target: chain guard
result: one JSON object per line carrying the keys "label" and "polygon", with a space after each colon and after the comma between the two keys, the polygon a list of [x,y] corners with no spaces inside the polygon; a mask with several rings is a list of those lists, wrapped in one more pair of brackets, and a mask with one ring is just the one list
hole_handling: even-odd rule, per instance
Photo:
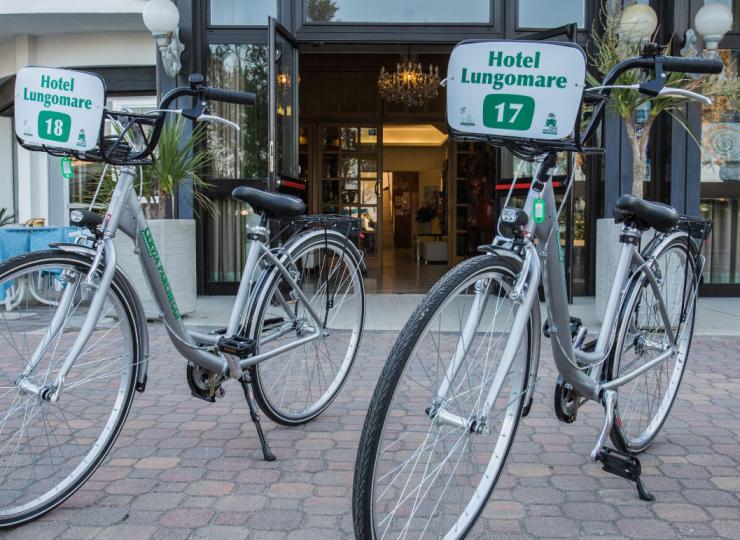
{"label": "chain guard", "polygon": [[186,370],[186,377],[188,385],[191,391],[191,395],[197,398],[213,403],[218,398],[222,398],[225,394],[222,384],[225,379],[224,377],[204,369],[192,363],[188,362]]}

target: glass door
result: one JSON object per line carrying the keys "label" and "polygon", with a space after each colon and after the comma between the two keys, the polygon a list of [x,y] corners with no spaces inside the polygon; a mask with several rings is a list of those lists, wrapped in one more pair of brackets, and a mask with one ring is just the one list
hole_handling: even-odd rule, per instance
{"label": "glass door", "polygon": [[382,251],[380,244],[382,238],[380,209],[381,197],[380,154],[379,125],[342,124],[340,125],[322,125],[319,129],[321,180],[320,212],[345,215],[360,218],[362,222],[362,229],[359,239],[359,247],[365,254],[367,266],[372,268],[379,267]]}
{"label": "glass door", "polygon": [[298,118],[299,106],[298,78],[299,72],[299,60],[298,41],[279,23],[270,16],[268,30],[269,34],[268,65],[268,147],[269,151],[268,166],[268,191],[274,191],[285,182],[296,182],[299,178],[299,122]]}

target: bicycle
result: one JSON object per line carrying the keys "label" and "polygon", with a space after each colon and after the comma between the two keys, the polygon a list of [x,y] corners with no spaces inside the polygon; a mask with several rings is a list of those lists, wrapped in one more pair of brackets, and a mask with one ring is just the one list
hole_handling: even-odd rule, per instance
{"label": "bicycle", "polygon": [[[186,376],[193,396],[211,402],[223,396],[226,381],[233,378],[240,383],[266,460],[275,459],[262,431],[259,409],[276,423],[294,427],[314,419],[331,404],[346,381],[361,341],[365,312],[363,256],[347,236],[357,232],[360,220],[343,216],[303,216],[307,207],[300,198],[238,186],[231,195],[251,207],[259,217],[257,224],[247,225],[248,244],[244,270],[227,327],[210,334],[186,329],[135,189],[137,167],[150,162],[168,114],[178,114],[195,121],[228,121],[208,114],[209,99],[250,106],[256,102],[255,94],[206,87],[201,75],[193,74],[189,85],[166,93],[157,110],[144,114],[106,110],[101,115],[99,143],[89,150],[30,144],[18,134],[20,144],[32,150],[117,166],[121,169],[104,216],[90,211],[72,210],[71,221],[86,232],[75,243],[53,244],[53,249],[20,256],[0,264],[0,291],[38,276],[53,280],[44,305],[29,295],[13,303],[13,310],[0,310],[0,330],[5,346],[0,355],[0,529],[30,521],[58,506],[88,480],[110,451],[128,415],[135,391],[142,392],[146,389],[149,351],[147,322],[137,291],[117,264],[113,238],[118,231],[132,238],[147,282],[160,311],[169,340],[187,361]],[[297,230],[282,246],[271,245],[269,223],[272,218],[288,219]],[[193,98],[192,107],[176,109],[172,106],[178,98]],[[105,135],[103,117],[118,128],[116,134]],[[74,75],[80,88],[84,73],[59,70]]]}
{"label": "bicycle", "polygon": [[[586,340],[587,329],[569,314],[552,179],[558,152],[597,153],[601,149],[586,146],[601,121],[612,88],[619,75],[630,69],[655,70],[655,77],[628,88],[651,95],[669,95],[707,102],[706,96],[665,86],[665,72],[720,73],[721,61],[667,57],[646,46],[641,55],[616,65],[599,86],[584,91],[585,55],[578,45],[557,43],[476,41],[460,43],[453,51],[448,72],[448,123],[453,136],[507,147],[518,157],[539,162],[523,208],[503,205],[494,242],[479,248],[480,254],[457,265],[438,281],[417,307],[396,340],[377,383],[364,424],[356,460],[353,496],[354,531],[358,538],[463,538],[469,533],[494,490],[512,446],[521,418],[529,413],[538,376],[541,329],[538,284],[543,284],[547,316],[542,332],[549,338],[559,377],[554,398],[558,419],[573,423],[582,402],[595,401],[604,405],[605,421],[590,458],[602,462],[604,470],[634,481],[641,499],[653,499],[640,479],[641,468],[637,456],[653,441],[668,416],[684,372],[694,325],[697,292],[704,261],[700,246],[711,230],[711,221],[680,215],[671,207],[624,194],[616,203],[616,221],[621,223],[621,254],[598,338]],[[576,85],[562,84],[573,92],[573,102],[557,101],[564,111],[557,117],[574,119],[565,138],[519,138],[516,131],[485,131],[470,117],[453,125],[464,98],[472,101],[476,95],[462,86],[475,82],[469,64],[499,61],[508,49],[511,55],[510,65],[529,67],[551,56],[561,56],[556,68],[566,71],[581,63]],[[490,93],[491,109],[483,109],[483,124],[490,125],[526,114],[527,99]],[[584,101],[595,106],[582,134],[580,130]],[[642,233],[654,228],[656,236],[640,249]],[[549,114],[540,133],[556,127],[555,114]],[[501,103],[519,105],[507,110]],[[606,447],[608,436],[616,448]],[[571,176],[564,198],[573,184]]]}

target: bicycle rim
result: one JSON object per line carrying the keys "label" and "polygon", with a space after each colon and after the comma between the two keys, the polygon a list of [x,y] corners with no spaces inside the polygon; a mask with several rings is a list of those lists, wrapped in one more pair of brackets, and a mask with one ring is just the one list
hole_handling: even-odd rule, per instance
{"label": "bicycle rim", "polygon": [[[364,287],[359,265],[344,240],[330,239],[326,243],[322,237],[308,242],[292,254],[294,265],[289,266],[294,272],[296,282],[314,310],[322,320],[321,337],[277,355],[256,366],[256,394],[265,413],[275,421],[287,424],[303,423],[320,414],[334,399],[344,383],[353,364],[361,338],[364,321]],[[270,284],[256,329],[258,350],[261,355],[312,334],[317,330],[316,325],[304,303],[278,272]]]}
{"label": "bicycle rim", "polygon": [[[462,538],[474,524],[493,490],[504,465],[518,425],[525,395],[528,366],[528,335],[521,336],[522,343],[495,402],[485,419],[486,429],[483,433],[472,433],[470,427],[459,427],[430,417],[428,410],[434,406],[438,390],[457,347],[474,301],[476,286],[484,287],[491,283],[490,296],[460,369],[451,381],[450,388],[443,400],[436,402],[447,412],[465,419],[479,418],[491,384],[499,368],[504,347],[510,336],[515,310],[507,295],[510,285],[510,276],[486,267],[489,263],[484,261],[482,270],[470,273],[444,298],[431,293],[415,314],[423,316],[417,323],[423,327],[410,352],[401,361],[405,363],[386,411],[374,461],[371,500],[374,538]],[[415,339],[406,334],[408,325],[398,340]]]}
{"label": "bicycle rim", "polygon": [[[0,526],[9,526],[35,517],[55,506],[72,494],[98,466],[116,438],[130,405],[137,368],[133,360],[136,356],[134,333],[129,315],[119,296],[111,289],[93,332],[64,381],[59,399],[54,402],[21,389],[20,381],[28,381],[39,387],[52,384],[89,308],[92,290],[86,290],[82,282],[88,268],[71,259],[53,255],[30,258],[31,263],[14,266],[12,261],[0,281],[3,299],[0,308],[0,341],[6,345],[0,351]],[[40,347],[57,306],[68,288],[73,299],[65,313],[61,330],[50,339],[45,347]],[[38,363],[27,375],[23,375],[36,348],[42,351]]]}
{"label": "bicycle rim", "polygon": [[[665,360],[617,389],[615,442],[623,449],[635,453],[643,451],[652,441],[667,418],[678,391],[689,350],[696,306],[693,291],[695,277],[693,262],[686,262],[687,253],[685,239],[669,244],[656,258],[654,269],[659,282],[660,293],[664,299],[671,327],[676,339],[677,354]],[[670,345],[665,323],[661,317],[655,292],[643,276],[635,285],[619,333],[616,365],[612,367],[612,379],[622,376],[647,363],[668,349]],[[689,292],[684,295],[684,285]],[[684,296],[687,306],[684,311]]]}

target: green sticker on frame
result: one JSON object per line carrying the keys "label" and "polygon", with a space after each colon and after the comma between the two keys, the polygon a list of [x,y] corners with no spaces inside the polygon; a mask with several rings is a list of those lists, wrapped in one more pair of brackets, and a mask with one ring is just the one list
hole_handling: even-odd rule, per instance
{"label": "green sticker on frame", "polygon": [[68,180],[73,179],[74,173],[72,166],[72,161],[70,157],[65,157],[60,160],[61,171],[62,177]]}

